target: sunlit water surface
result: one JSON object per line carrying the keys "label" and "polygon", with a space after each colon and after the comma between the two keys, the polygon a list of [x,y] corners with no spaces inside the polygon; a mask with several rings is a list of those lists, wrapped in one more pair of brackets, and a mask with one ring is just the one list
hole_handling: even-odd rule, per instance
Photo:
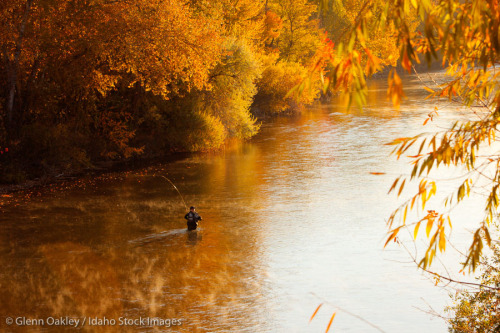
{"label": "sunlit water surface", "polygon": [[[427,313],[432,308],[440,313],[449,302],[447,290],[435,287],[430,279],[420,273],[404,249],[393,244],[383,249],[387,231],[386,220],[400,200],[387,192],[395,177],[410,172],[409,159],[398,160],[388,155],[393,147],[383,145],[397,137],[439,130],[464,113],[452,105],[442,107],[438,118],[424,127],[423,123],[434,104],[424,100],[426,93],[414,77],[406,81],[408,100],[396,111],[386,99],[384,82],[373,82],[366,109],[349,111],[338,101],[312,109],[297,117],[277,119],[262,125],[260,133],[248,143],[236,143],[219,153],[193,155],[152,168],[138,170],[68,190],[60,190],[4,207],[0,220],[0,330],[27,331],[27,327],[5,326],[5,317],[44,318],[62,316],[112,319],[150,317],[181,319],[182,324],[168,329],[177,332],[324,332],[332,314],[337,313],[331,328],[336,332],[446,332],[446,322]],[[454,245],[465,247],[470,237],[468,226],[478,221],[471,218],[480,205],[473,201],[455,216]],[[188,205],[194,204],[204,219],[198,232],[185,232],[184,204],[172,185],[158,175],[166,176],[178,187]],[[120,327],[100,326],[98,331],[162,331],[165,327],[140,325]],[[454,275],[460,268],[452,263],[460,258],[451,252],[443,261]],[[30,327],[34,331],[61,331],[60,327]],[[440,184],[445,193],[457,185],[454,181]],[[460,173],[445,171],[439,176],[452,178]],[[320,303],[324,304],[310,323],[310,317]],[[412,242],[407,241],[411,253],[415,250]],[[96,327],[85,326],[82,330],[94,331]]]}

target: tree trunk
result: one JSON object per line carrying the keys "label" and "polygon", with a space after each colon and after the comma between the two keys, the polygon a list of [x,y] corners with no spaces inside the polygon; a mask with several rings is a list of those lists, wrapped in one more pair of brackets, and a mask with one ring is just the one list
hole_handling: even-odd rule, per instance
{"label": "tree trunk", "polygon": [[17,78],[16,68],[11,68],[15,66],[10,66],[9,65],[10,69],[8,72],[8,92],[6,109],[7,115],[7,126],[10,130],[11,127],[12,121],[13,108],[14,104],[14,99],[16,90]]}
{"label": "tree trunk", "polygon": [[19,35],[17,39],[14,52],[13,59],[12,59],[7,55],[8,61],[7,65],[8,69],[8,76],[7,80],[8,84],[8,94],[6,102],[7,128],[10,132],[13,126],[12,125],[14,104],[16,92],[16,87],[18,84],[18,78],[19,64],[22,48],[23,41],[25,33],[27,21],[31,8],[33,0],[27,0],[26,2],[25,11],[19,29]]}

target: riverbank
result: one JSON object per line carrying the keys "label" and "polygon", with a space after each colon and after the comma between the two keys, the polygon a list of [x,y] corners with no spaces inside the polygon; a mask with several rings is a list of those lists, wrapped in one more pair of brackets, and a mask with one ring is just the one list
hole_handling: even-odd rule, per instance
{"label": "riverbank", "polygon": [[26,180],[17,184],[0,184],[0,195],[4,196],[19,192],[38,192],[45,188],[58,187],[74,187],[93,179],[102,179],[108,177],[115,178],[119,174],[125,174],[143,168],[150,167],[164,163],[174,162],[195,153],[183,152],[185,153],[174,153],[162,157],[150,158],[136,158],[125,161],[110,161],[97,163],[94,167],[76,171],[69,171],[62,173],[47,174],[42,177]]}
{"label": "riverbank", "polygon": [[[174,151],[152,154],[145,154],[135,155],[127,159],[121,160],[99,160],[92,162],[91,166],[83,168],[77,168],[59,169],[51,168],[44,170],[42,175],[36,175],[42,172],[38,168],[24,169],[19,166],[14,167],[15,164],[8,165],[8,154],[12,154],[12,150],[0,156],[0,166],[7,165],[7,174],[4,167],[0,176],[0,182],[4,177],[4,182],[0,184],[0,195],[10,194],[16,192],[37,190],[43,187],[60,184],[67,186],[67,183],[76,182],[81,179],[88,177],[99,177],[103,175],[136,170],[142,168],[154,166],[159,164],[173,162],[194,154],[224,151],[236,141],[239,142],[246,139],[226,138],[223,145],[217,148],[205,149],[194,151]],[[282,117],[288,118],[300,115],[307,107],[297,107],[290,108],[283,112],[270,114],[262,112],[257,115],[257,122],[261,125],[270,122],[277,118]],[[14,180],[5,182],[5,178]]]}

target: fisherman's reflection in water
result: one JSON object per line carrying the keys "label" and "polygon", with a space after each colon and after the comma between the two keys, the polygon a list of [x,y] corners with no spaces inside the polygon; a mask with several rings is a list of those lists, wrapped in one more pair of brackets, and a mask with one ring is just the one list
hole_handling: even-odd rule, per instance
{"label": "fisherman's reflection in water", "polygon": [[187,234],[186,244],[189,245],[195,245],[200,241],[202,240],[202,236],[201,233],[196,230],[192,231],[188,231]]}

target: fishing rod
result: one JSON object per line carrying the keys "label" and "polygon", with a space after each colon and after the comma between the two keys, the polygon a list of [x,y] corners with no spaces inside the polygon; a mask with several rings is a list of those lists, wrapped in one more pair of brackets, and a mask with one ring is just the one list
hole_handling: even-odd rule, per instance
{"label": "fishing rod", "polygon": [[172,181],[168,178],[162,175],[158,175],[154,174],[152,175],[138,175],[141,176],[160,177],[164,178],[166,180],[172,185],[179,195],[183,202],[186,209],[187,211],[188,209],[187,205],[182,195],[178,189]]}
{"label": "fishing rod", "polygon": [[[183,202],[186,209],[187,210],[188,210],[187,205],[182,195],[178,189],[172,181],[168,178],[162,175],[158,175],[161,177],[167,180],[174,188],[177,192],[181,198]],[[154,175],[152,176],[157,176],[155,175]]]}

